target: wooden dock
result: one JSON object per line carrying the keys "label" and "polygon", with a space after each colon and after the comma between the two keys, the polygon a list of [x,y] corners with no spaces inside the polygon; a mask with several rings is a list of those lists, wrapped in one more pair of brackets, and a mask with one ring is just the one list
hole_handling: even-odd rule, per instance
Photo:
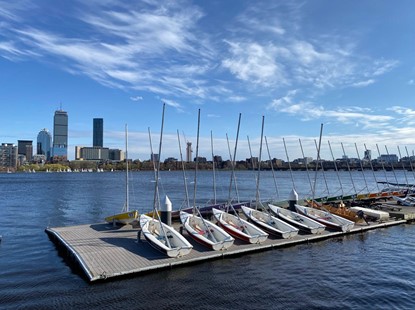
{"label": "wooden dock", "polygon": [[[356,224],[354,229],[348,233],[325,231],[321,235],[301,234],[291,239],[284,239],[269,237],[263,244],[248,244],[236,239],[234,245],[227,250],[218,252],[209,250],[189,239],[194,247],[190,254],[179,258],[169,258],[152,248],[139,233],[140,229],[130,225],[114,227],[110,224],[102,223],[65,227],[47,228],[46,232],[57,247],[65,249],[74,262],[80,266],[89,281],[94,281],[155,270],[163,268],[172,268],[181,265],[195,263],[207,260],[236,256],[251,252],[262,251],[282,247],[292,246],[303,243],[313,242],[347,234],[359,233],[368,230],[406,223],[406,219],[393,219],[382,223]],[[179,230],[180,224],[174,224],[175,228]],[[185,231],[183,236],[188,236]]]}

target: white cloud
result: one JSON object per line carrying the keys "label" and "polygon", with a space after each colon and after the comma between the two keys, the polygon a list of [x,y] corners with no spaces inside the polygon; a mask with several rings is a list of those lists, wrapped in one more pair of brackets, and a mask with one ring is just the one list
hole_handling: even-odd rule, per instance
{"label": "white cloud", "polygon": [[376,82],[374,81],[376,80],[370,79],[369,80],[357,82],[353,83],[351,86],[359,88],[365,87],[370,85]]}
{"label": "white cloud", "polygon": [[131,97],[129,98],[133,101],[139,101],[143,100],[143,97],[141,96],[133,96],[135,97]]}
{"label": "white cloud", "polygon": [[249,43],[225,41],[229,46],[230,56],[222,61],[222,66],[227,69],[239,79],[248,82],[270,86],[278,81],[283,82],[285,78],[279,64],[277,64],[274,58],[277,51],[272,44],[267,46],[256,43]]}
{"label": "white cloud", "polygon": [[394,119],[394,117],[387,115],[377,115],[367,108],[348,106],[350,107],[342,107],[334,109],[329,109],[316,105],[311,102],[298,100],[294,97],[298,93],[297,89],[287,92],[286,96],[279,98],[273,100],[268,106],[269,109],[299,117],[304,121],[315,119],[329,120],[333,119],[344,124],[350,124],[361,125],[365,128],[383,127]]}

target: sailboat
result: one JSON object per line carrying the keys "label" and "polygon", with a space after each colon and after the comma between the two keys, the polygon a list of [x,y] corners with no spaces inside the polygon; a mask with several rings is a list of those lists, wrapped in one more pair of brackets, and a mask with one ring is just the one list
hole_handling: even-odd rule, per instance
{"label": "sailboat", "polygon": [[121,213],[115,214],[111,216],[106,217],[105,220],[106,222],[116,224],[130,224],[137,220],[139,213],[136,209],[131,211],[129,209],[129,175],[128,148],[128,129],[126,124],[125,126],[125,130],[126,150],[126,177],[125,181],[126,183],[125,202],[123,208],[122,207]]}
{"label": "sailboat", "polygon": [[[226,207],[226,211],[213,208],[212,210],[213,214],[217,221],[220,227],[221,227],[227,232],[234,237],[242,240],[249,243],[262,243],[268,238],[268,234],[253,224],[244,219],[242,219],[233,207],[233,205],[229,202],[231,201],[232,183],[235,177],[235,165],[234,161],[236,154],[239,132],[241,116],[240,112],[239,117],[238,126],[235,144],[234,155],[231,154],[228,139],[228,146],[232,169],[229,188],[229,194],[228,203]],[[237,184],[235,179],[235,189]],[[233,210],[233,213],[228,212]],[[213,150],[212,153],[213,156]]]}
{"label": "sailboat", "polygon": [[281,219],[289,223],[303,231],[313,234],[320,234],[325,230],[326,226],[308,217],[298,213],[272,204],[268,204],[268,208],[269,207],[273,213]]}
{"label": "sailboat", "polygon": [[354,226],[354,222],[340,216],[331,213],[327,211],[317,209],[296,204],[295,206],[298,213],[302,214],[330,228],[335,230],[339,230],[343,232],[347,232],[351,230]]}
{"label": "sailboat", "polygon": [[260,205],[259,186],[261,162],[262,148],[263,135],[264,127],[264,115],[262,118],[262,125],[261,136],[260,149],[258,161],[258,173],[256,181],[256,203],[255,209],[245,206],[241,207],[243,212],[248,219],[269,234],[275,235],[284,238],[291,238],[297,235],[299,231],[297,228],[283,221],[272,215],[262,206],[261,210],[258,209],[258,205]]}
{"label": "sailboat", "polygon": [[197,172],[198,168],[198,157],[199,139],[200,117],[200,108],[198,114],[197,144],[196,145],[196,160],[194,184],[193,209],[191,214],[184,211],[180,211],[180,219],[184,228],[185,228],[190,237],[197,242],[215,251],[225,250],[234,244],[235,239],[222,228],[203,218],[199,210],[196,205]]}
{"label": "sailboat", "polygon": [[[153,155],[153,164],[155,175],[155,187],[154,196],[152,217],[145,214],[140,215],[139,219],[141,230],[145,238],[150,245],[157,250],[165,254],[169,257],[180,257],[189,254],[193,246],[177,231],[173,227],[162,222],[160,218],[159,211],[160,200],[159,195],[159,190],[158,186],[159,182],[160,160],[157,161],[158,165],[156,169],[154,157]],[[161,155],[163,130],[164,124],[164,118],[165,104],[163,104],[162,122],[160,136],[159,153],[158,151],[159,156]],[[151,142],[151,135],[149,131],[151,150],[151,152],[153,154]],[[166,197],[166,203],[168,200],[167,195]]]}

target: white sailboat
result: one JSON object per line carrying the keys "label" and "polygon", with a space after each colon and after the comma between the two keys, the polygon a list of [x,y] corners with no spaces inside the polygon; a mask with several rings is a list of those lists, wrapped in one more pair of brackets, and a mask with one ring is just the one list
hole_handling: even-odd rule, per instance
{"label": "white sailboat", "polygon": [[[160,203],[158,183],[159,183],[160,160],[158,160],[158,167],[155,166],[154,157],[153,158],[153,164],[155,175],[155,189],[154,196],[152,217],[144,214],[140,215],[139,219],[141,230],[145,238],[150,245],[157,250],[165,254],[169,257],[178,257],[186,255],[190,253],[193,246],[177,231],[171,226],[161,221],[159,213],[159,207]],[[162,123],[161,128],[159,150],[158,154],[161,155],[162,141],[164,122],[164,118],[165,104],[163,104]],[[151,136],[149,131],[150,143],[151,145]],[[153,155],[152,146],[151,146],[151,152]],[[166,195],[166,200],[168,199]]]}
{"label": "white sailboat", "polygon": [[180,210],[180,219],[189,236],[197,242],[215,251],[228,249],[229,247],[233,245],[235,239],[224,230],[210,221],[203,218],[199,210],[196,206],[197,171],[198,167],[199,130],[200,126],[200,110],[199,108],[198,115],[197,143],[196,146],[196,164],[195,168],[194,191],[193,206],[192,213],[188,213]]}
{"label": "white sailboat", "polygon": [[270,235],[278,236],[284,238],[291,238],[297,235],[299,231],[297,228],[283,221],[272,215],[263,207],[259,211],[258,206],[260,203],[259,187],[260,173],[260,167],[262,151],[262,145],[264,126],[264,115],[262,118],[261,140],[260,145],[260,149],[258,161],[258,173],[256,183],[256,207],[255,209],[245,206],[241,206],[243,212],[248,219]]}
{"label": "white sailboat", "polygon": [[326,226],[308,217],[298,213],[272,204],[268,204],[268,206],[275,215],[281,219],[287,222],[303,231],[313,234],[320,234],[325,230]]}
{"label": "white sailboat", "polygon": [[115,214],[111,216],[106,217],[105,220],[106,222],[116,224],[130,224],[137,220],[138,218],[139,212],[136,210],[129,211],[129,171],[128,166],[129,168],[128,155],[128,132],[127,125],[125,125],[125,129],[126,151],[126,185],[125,202],[123,207],[121,213]]}

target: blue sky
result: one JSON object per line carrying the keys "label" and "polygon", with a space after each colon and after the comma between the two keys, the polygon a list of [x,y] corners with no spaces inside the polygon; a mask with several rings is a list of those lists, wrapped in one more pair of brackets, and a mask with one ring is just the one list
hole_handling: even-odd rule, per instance
{"label": "blue sky", "polygon": [[[264,134],[267,138],[272,157],[286,159],[283,143],[285,139],[290,160],[302,156],[299,139],[307,156],[316,157],[314,141],[319,136],[320,124],[324,124],[322,147],[322,158],[331,159],[329,140],[336,158],[343,155],[342,142],[348,157],[357,157],[356,144],[362,157],[365,146],[377,156],[376,143],[384,155],[386,144],[390,153],[397,154],[397,146],[412,153],[415,147],[415,50],[415,1],[338,1],[324,0],[302,1],[247,1],[241,0],[213,1],[127,1],[105,0],[73,1],[0,1],[0,99],[1,105],[0,142],[17,143],[18,139],[35,139],[41,128],[52,129],[54,111],[61,106],[69,114],[69,159],[73,159],[75,145],[90,146],[92,142],[92,118],[104,117],[104,145],[111,148],[124,148],[124,124],[129,126],[129,152],[132,158],[149,159],[150,149],[148,135],[149,126],[153,135],[153,145],[158,146],[161,119],[162,101],[166,103],[162,157],[179,157],[176,130],[196,147],[197,109],[201,109],[200,156],[211,157],[210,133],[213,132],[214,153],[229,159],[226,133],[233,149],[239,113],[242,113],[237,156],[241,160],[250,156],[247,140],[248,135],[254,155],[258,157],[262,115],[266,116]],[[263,158],[268,158],[264,145]]]}

